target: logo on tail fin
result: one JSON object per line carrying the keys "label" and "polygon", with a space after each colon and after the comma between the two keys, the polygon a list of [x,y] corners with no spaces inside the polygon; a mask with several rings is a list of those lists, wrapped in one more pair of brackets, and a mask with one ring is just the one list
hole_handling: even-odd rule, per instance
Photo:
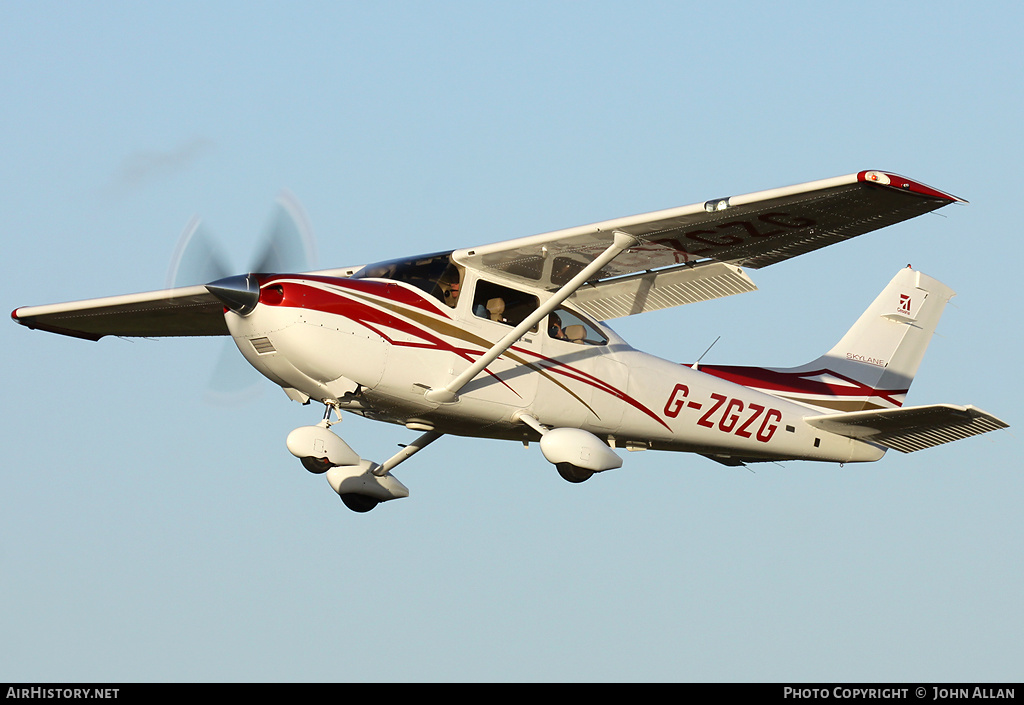
{"label": "logo on tail fin", "polygon": [[911,297],[906,294],[900,294],[899,312],[909,316],[911,313]]}

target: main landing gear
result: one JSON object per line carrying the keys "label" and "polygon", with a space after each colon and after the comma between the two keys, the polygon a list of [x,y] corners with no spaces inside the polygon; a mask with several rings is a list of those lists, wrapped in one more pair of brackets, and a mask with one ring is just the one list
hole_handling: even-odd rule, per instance
{"label": "main landing gear", "polygon": [[337,411],[337,407],[327,402],[323,420],[315,426],[305,426],[294,429],[289,435],[286,443],[290,452],[297,457],[305,468],[312,473],[325,475],[329,483],[347,507],[353,511],[361,513],[370,511],[381,502],[409,496],[409,490],[391,474],[390,470],[442,435],[434,432],[425,433],[382,464],[361,458],[347,443],[331,431],[330,427],[336,423],[330,420],[331,409]]}
{"label": "main landing gear", "polygon": [[559,475],[564,479],[573,483],[580,483],[586,481],[595,473],[621,467],[622,459],[596,436],[582,429],[570,428],[547,428],[535,417],[523,410],[515,414],[515,419],[527,425],[541,435],[540,445],[542,453],[548,461],[554,464]]}

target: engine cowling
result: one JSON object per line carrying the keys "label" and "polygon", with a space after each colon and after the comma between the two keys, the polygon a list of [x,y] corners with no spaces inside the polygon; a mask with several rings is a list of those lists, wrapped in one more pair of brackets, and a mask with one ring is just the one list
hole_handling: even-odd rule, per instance
{"label": "engine cowling", "polygon": [[540,441],[541,450],[545,458],[553,464],[567,463],[592,472],[600,472],[621,467],[622,459],[595,435],[581,429],[571,428],[556,428],[545,432]]}

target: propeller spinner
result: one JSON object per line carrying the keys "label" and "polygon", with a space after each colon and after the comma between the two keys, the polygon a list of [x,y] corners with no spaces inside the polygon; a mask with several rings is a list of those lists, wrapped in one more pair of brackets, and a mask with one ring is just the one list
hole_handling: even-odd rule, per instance
{"label": "propeller spinner", "polygon": [[206,289],[220,300],[225,306],[239,315],[246,316],[254,310],[259,300],[260,292],[258,279],[253,273],[244,275],[235,275],[219,279],[206,285]]}

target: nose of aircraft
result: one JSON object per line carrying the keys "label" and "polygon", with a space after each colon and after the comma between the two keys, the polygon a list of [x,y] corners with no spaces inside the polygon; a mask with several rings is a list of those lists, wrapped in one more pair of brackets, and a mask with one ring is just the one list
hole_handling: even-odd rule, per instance
{"label": "nose of aircraft", "polygon": [[207,290],[221,301],[225,306],[239,315],[246,316],[254,310],[259,300],[260,292],[258,278],[252,273],[244,275],[236,275],[219,279],[206,285]]}

